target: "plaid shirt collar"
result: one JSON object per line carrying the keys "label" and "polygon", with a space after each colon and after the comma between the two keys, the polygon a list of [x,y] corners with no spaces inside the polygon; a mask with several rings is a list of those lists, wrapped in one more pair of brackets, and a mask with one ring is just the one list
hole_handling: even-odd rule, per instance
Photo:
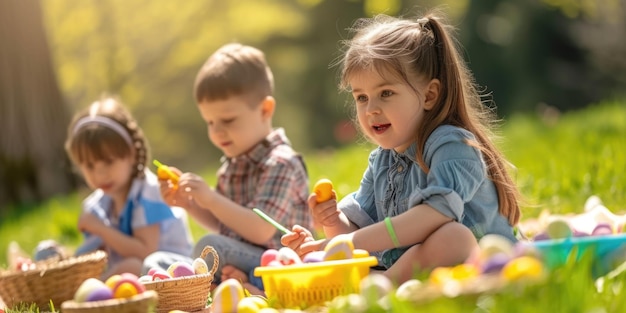
{"label": "plaid shirt collar", "polygon": [[270,152],[272,150],[277,146],[285,144],[290,145],[290,142],[286,136],[283,127],[275,129],[267,136],[257,144],[248,151],[238,156],[229,158],[225,156],[221,158],[222,163],[228,162],[233,163],[244,162],[248,162],[256,164],[260,163]]}

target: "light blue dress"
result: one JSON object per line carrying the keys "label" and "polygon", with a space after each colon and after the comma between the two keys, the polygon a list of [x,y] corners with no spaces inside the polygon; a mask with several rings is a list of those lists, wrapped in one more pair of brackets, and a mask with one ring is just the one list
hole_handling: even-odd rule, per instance
{"label": "light blue dress", "polygon": [[[425,203],[447,216],[466,225],[478,239],[487,234],[498,234],[516,242],[512,227],[505,217],[499,214],[497,193],[494,184],[487,177],[486,166],[479,150],[466,144],[466,140],[475,140],[474,135],[467,130],[449,125],[444,125],[435,129],[426,142],[424,151],[425,161],[430,170],[427,174],[419,166],[416,160],[416,144],[411,145],[404,153],[398,153],[393,150],[378,148],[371,152],[368,166],[361,181],[359,189],[345,197],[339,202],[338,206],[351,222],[361,228],[384,220],[387,216],[392,217],[403,213],[419,204]],[[379,258],[379,264],[388,268],[397,260],[408,247],[403,247],[372,253]]]}
{"label": "light blue dress", "polygon": [[[156,224],[160,225],[159,245],[158,250],[187,255],[191,253],[193,246],[193,241],[187,221],[186,213],[178,208],[171,208],[164,202],[160,193],[158,178],[146,168],[144,179],[136,178],[132,183],[125,208],[117,219],[112,219],[112,199],[99,189],[90,194],[83,202],[83,211],[95,215],[107,225],[115,228],[132,237],[134,229]],[[102,240],[90,234],[85,234],[85,240],[76,252],[77,256],[94,250],[102,246]],[[111,249],[107,248],[109,265],[112,265],[122,259],[120,255]]]}

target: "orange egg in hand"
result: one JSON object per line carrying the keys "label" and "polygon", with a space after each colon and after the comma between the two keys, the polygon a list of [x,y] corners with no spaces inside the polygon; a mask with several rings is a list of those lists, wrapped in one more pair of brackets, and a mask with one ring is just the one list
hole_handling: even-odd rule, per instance
{"label": "orange egg in hand", "polygon": [[323,178],[323,179],[318,180],[314,186],[313,191],[317,196],[317,202],[324,202],[330,200],[332,196],[333,185],[331,181],[328,179]]}

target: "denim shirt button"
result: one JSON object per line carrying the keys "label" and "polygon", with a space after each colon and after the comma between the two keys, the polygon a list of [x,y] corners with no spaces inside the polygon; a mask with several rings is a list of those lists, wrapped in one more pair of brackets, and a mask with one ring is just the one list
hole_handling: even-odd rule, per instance
{"label": "denim shirt button", "polygon": [[397,170],[398,172],[402,172],[403,170],[403,166],[398,166]]}

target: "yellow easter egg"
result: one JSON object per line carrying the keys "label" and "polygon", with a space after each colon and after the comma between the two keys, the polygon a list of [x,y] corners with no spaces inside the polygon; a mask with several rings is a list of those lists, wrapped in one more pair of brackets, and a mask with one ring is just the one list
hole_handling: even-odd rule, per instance
{"label": "yellow easter egg", "polygon": [[360,258],[369,257],[369,253],[367,250],[361,249],[354,249],[353,252],[353,258]]}
{"label": "yellow easter egg", "polygon": [[138,294],[139,293],[135,285],[129,282],[123,282],[119,284],[118,284],[115,290],[114,289],[113,297],[117,299],[122,298],[128,298]]}
{"label": "yellow easter egg", "polygon": [[503,267],[501,274],[506,280],[513,281],[521,280],[525,279],[529,280],[533,280],[541,278],[543,274],[543,265],[540,260],[533,257],[526,256],[522,256],[512,260]]}
{"label": "yellow easter egg", "polygon": [[112,291],[114,289],[117,284],[122,278],[122,276],[118,274],[110,276],[110,277],[104,281],[105,285],[109,287]]}
{"label": "yellow easter egg", "polygon": [[205,274],[209,272],[208,266],[205,260],[201,258],[197,258],[193,260],[192,265],[193,270],[195,274]]}
{"label": "yellow easter egg", "polygon": [[429,281],[434,284],[440,286],[444,285],[449,280],[453,279],[453,275],[452,270],[450,267],[438,267],[434,269],[430,273],[429,277]]}
{"label": "yellow easter egg", "polygon": [[266,308],[269,306],[267,302],[263,298],[254,296],[249,296],[251,297],[246,297],[240,300],[237,306],[237,313],[258,313],[261,309]]}
{"label": "yellow easter egg", "polygon": [[338,236],[331,239],[324,249],[325,253],[324,259],[325,261],[338,260],[349,259],[353,258],[353,254],[354,246],[351,240],[346,239],[346,237]]}
{"label": "yellow easter egg", "polygon": [[237,312],[237,308],[238,304],[241,300],[245,298],[243,286],[235,279],[231,278],[226,280],[219,284],[214,293],[213,298],[212,296],[213,301],[211,305],[213,312],[229,313],[233,313]]}
{"label": "yellow easter egg", "polygon": [[451,272],[451,278],[460,281],[468,280],[477,277],[480,273],[480,271],[474,266],[470,264],[461,264],[456,266],[452,267]]}

